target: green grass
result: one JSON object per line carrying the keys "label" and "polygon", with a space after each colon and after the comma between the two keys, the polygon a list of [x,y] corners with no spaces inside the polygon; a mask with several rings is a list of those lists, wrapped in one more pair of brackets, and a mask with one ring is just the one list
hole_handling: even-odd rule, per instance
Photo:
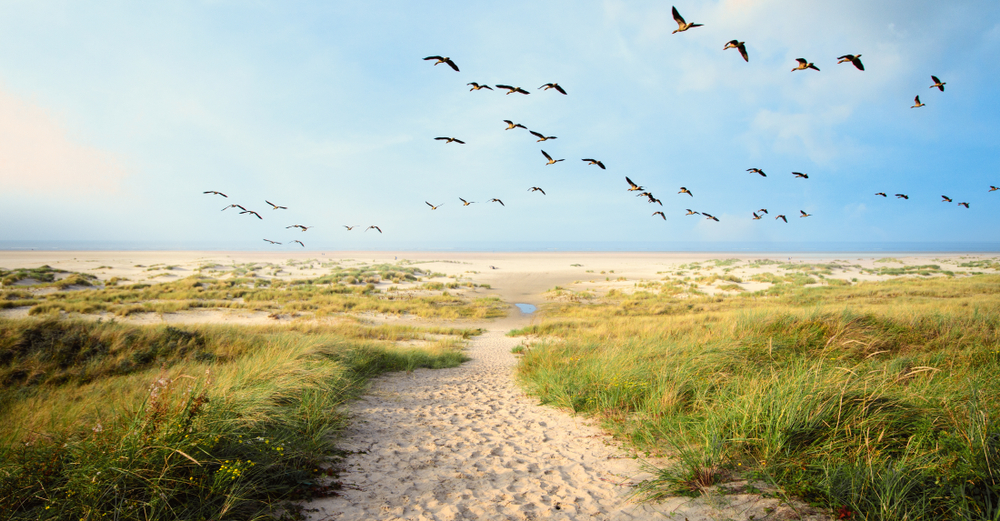
{"label": "green grass", "polygon": [[[427,367],[451,367],[464,360],[460,341],[475,331],[350,325],[341,327],[137,327],[105,322],[0,320],[0,476],[0,511],[9,519],[258,519],[296,512],[287,501],[330,494],[336,485],[324,485],[325,466],[336,453],[334,436],[347,422],[340,405],[363,390],[367,379],[382,372]],[[396,348],[389,339],[428,339],[427,348]]]}
{"label": "green grass", "polygon": [[1000,363],[1000,275],[957,278],[900,279],[886,282],[809,288],[787,284],[777,292],[742,293],[730,297],[682,298],[647,292],[607,294],[599,304],[553,303],[543,307],[543,322],[514,333],[536,335],[542,339],[524,351],[518,375],[528,391],[549,403],[600,418],[608,429],[640,450],[673,456],[676,463],[639,487],[646,498],[693,493],[720,481],[742,478],[767,481],[796,496],[834,510],[845,508],[867,519],[1000,519]]}

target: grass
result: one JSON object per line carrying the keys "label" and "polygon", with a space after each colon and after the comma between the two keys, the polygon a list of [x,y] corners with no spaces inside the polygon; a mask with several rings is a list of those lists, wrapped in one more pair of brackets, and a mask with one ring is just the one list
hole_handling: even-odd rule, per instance
{"label": "grass", "polygon": [[526,388],[546,402],[599,418],[607,428],[642,451],[674,456],[675,463],[638,488],[648,498],[695,493],[717,482],[741,478],[767,481],[800,498],[835,511],[854,512],[863,519],[1000,519],[1000,382],[1000,276],[984,275],[959,278],[921,278],[838,286],[805,287],[789,283],[763,292],[701,298],[649,292],[611,293],[592,303],[559,302],[545,305],[542,322],[514,333],[541,338],[523,353],[518,375]]}
{"label": "grass", "polygon": [[[295,516],[295,507],[286,501],[331,494],[336,487],[324,466],[336,452],[334,436],[347,422],[340,404],[363,390],[366,380],[380,372],[456,365],[464,360],[461,340],[477,332],[451,329],[420,330],[406,327],[322,326],[274,327],[141,327],[110,323],[28,319],[23,321],[0,320],[0,508],[6,519],[257,519]],[[420,338],[430,342],[426,348],[397,348],[389,341]]]}

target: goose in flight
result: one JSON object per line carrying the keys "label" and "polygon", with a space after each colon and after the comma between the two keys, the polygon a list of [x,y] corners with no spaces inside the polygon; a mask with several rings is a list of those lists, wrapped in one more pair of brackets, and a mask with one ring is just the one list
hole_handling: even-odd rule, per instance
{"label": "goose in flight", "polygon": [[961,202],[957,204],[960,206],[964,206],[967,210],[969,207],[969,203],[967,202]]}
{"label": "goose in flight", "polygon": [[663,220],[666,220],[666,218],[662,211],[657,211],[653,213],[652,216],[656,216],[657,215],[661,216]]}
{"label": "goose in flight", "polygon": [[990,184],[990,188],[989,192],[1000,190],[1000,187],[995,186],[991,185]]}
{"label": "goose in flight", "polygon": [[497,202],[501,204],[501,206],[505,206],[501,199],[495,198],[493,198],[488,201],[489,202]]}
{"label": "goose in flight", "polygon": [[382,231],[379,227],[375,225],[372,225],[365,229],[366,232],[371,229],[376,229],[381,235]]}
{"label": "goose in flight", "polygon": [[895,194],[895,195],[897,198],[904,199],[908,200],[908,195],[899,193]]}
{"label": "goose in flight", "polygon": [[281,245],[282,243],[271,240],[265,239],[263,239],[264,241],[274,245],[274,244]]}
{"label": "goose in flight", "polygon": [[295,225],[287,226],[286,229],[293,228],[300,228],[302,232],[303,232],[307,231],[310,227],[311,228],[315,226],[305,226],[298,224],[293,224]]}
{"label": "goose in flight", "polygon": [[599,160],[587,158],[588,159],[582,159],[582,161],[588,162],[589,165],[595,165],[599,166],[602,170],[606,169],[605,165],[600,161]]}
{"label": "goose in flight", "polygon": [[352,229],[356,227],[359,225],[347,226],[349,225],[344,225],[345,228],[349,231],[354,230]]}
{"label": "goose in flight", "polygon": [[760,212],[764,214],[768,214],[768,210],[763,208],[761,209],[759,209],[758,212]]}
{"label": "goose in flight", "polygon": [[796,172],[792,172],[795,177],[798,178],[808,179],[808,175],[804,173]]}
{"label": "goose in flight", "polygon": [[854,55],[850,54],[839,56],[837,64],[849,62],[854,65],[858,70],[863,71],[865,70],[863,65],[860,60],[861,54]]}
{"label": "goose in flight", "polygon": [[685,187],[680,187],[680,191],[677,193],[680,194],[685,193],[692,197],[693,197],[693,193]]}
{"label": "goose in flight", "polygon": [[948,197],[944,195],[942,195],[942,202],[953,202],[953,199]]}
{"label": "goose in flight", "polygon": [[916,108],[923,107],[927,104],[922,103],[919,98],[919,94],[918,96],[915,96],[914,101],[915,104],[910,108]]}
{"label": "goose in flight", "polygon": [[207,194],[212,194],[219,195],[225,198],[229,198],[228,197],[227,195],[223,193],[218,191],[211,190],[209,191],[205,191],[202,193]]}
{"label": "goose in flight", "polygon": [[448,65],[457,72],[459,69],[457,65],[448,57],[436,56],[430,56],[423,59],[425,60],[436,60],[434,66],[442,63],[446,63]]}
{"label": "goose in flight", "polygon": [[626,176],[625,178],[626,182],[631,186],[628,190],[629,191],[640,191],[644,190],[644,187],[638,185],[633,182]]}
{"label": "goose in flight", "polygon": [[444,140],[446,144],[448,143],[455,142],[461,144],[465,144],[465,142],[456,138],[452,137],[436,137],[435,140]]}
{"label": "goose in flight", "polygon": [[240,214],[251,214],[262,220],[262,217],[257,212],[248,210],[243,210],[245,211],[241,211]]}
{"label": "goose in flight", "polygon": [[887,194],[883,192],[879,192],[874,194],[877,196],[887,197]]}
{"label": "goose in flight", "polygon": [[266,203],[271,206],[273,210],[282,209],[287,209],[287,207],[274,204],[267,200],[265,200]]}
{"label": "goose in flight", "polygon": [[763,217],[755,212],[752,212],[753,218],[753,220],[759,220]]}
{"label": "goose in flight", "polygon": [[463,205],[464,206],[468,206],[476,202],[472,201],[467,201],[460,197],[460,201],[462,201]]}
{"label": "goose in flight", "polygon": [[507,95],[517,92],[517,93],[521,93],[526,95],[531,94],[525,90],[520,87],[515,87],[508,85],[497,84],[496,87],[502,89],[508,90]]}
{"label": "goose in flight", "polygon": [[798,58],[795,60],[799,63],[792,71],[809,69],[810,68],[819,71],[821,70],[812,63],[803,58]]}
{"label": "goose in flight", "polygon": [[529,133],[539,138],[536,142],[540,142],[545,141],[551,139],[557,139],[557,137],[555,136],[545,136],[542,134],[538,132],[534,131],[529,131]]}
{"label": "goose in flight", "polygon": [[700,215],[700,212],[694,211],[691,209],[686,209],[687,213],[684,215]]}
{"label": "goose in flight", "polygon": [[657,203],[661,205],[662,207],[662,202],[658,199],[654,197],[652,193],[645,192],[644,195],[648,198],[648,202],[651,203]]}
{"label": "goose in flight", "polygon": [[929,87],[932,88],[937,88],[941,91],[943,92],[944,90],[944,85],[946,85],[946,83],[941,81],[938,77],[932,75],[931,77],[934,82],[935,83]]}
{"label": "goose in flight", "polygon": [[564,159],[557,159],[559,160],[554,159],[547,153],[543,150],[541,152],[548,161],[545,165],[549,165],[554,164],[561,161],[564,161]]}
{"label": "goose in flight", "polygon": [[513,121],[509,120],[502,120],[509,125],[508,126],[505,130],[508,130],[516,128],[521,128],[525,129],[527,128],[523,125],[518,123],[516,125]]}
{"label": "goose in flight", "polygon": [[712,215],[707,213],[702,212],[702,216],[703,215],[709,220],[713,220],[717,222],[719,222],[719,219]]}
{"label": "goose in flight", "polygon": [[746,172],[754,173],[758,174],[763,177],[766,177],[766,173],[764,173],[761,169],[757,168],[750,168],[746,170],[748,171]]}
{"label": "goose in flight", "polygon": [[566,95],[566,91],[557,83],[547,83],[538,88],[540,89],[548,90],[550,89],[554,89],[561,93],[561,94]]}
{"label": "goose in flight", "polygon": [[781,219],[786,223],[787,223],[787,218],[782,214],[779,215],[775,217],[775,221],[776,220],[780,218]]}
{"label": "goose in flight", "polygon": [[231,204],[228,206],[223,208],[221,211],[224,211],[230,208],[238,208],[243,211],[246,211],[246,209],[240,205],[238,204]]}
{"label": "goose in flight", "polygon": [[433,205],[430,203],[426,201],[425,200],[425,204],[427,204],[433,210],[435,210],[441,206],[443,206],[444,203],[437,205]]}
{"label": "goose in flight", "polygon": [[809,214],[805,212],[802,210],[800,210],[800,218],[807,217],[811,216],[813,214]]}
{"label": "goose in flight", "polygon": [[475,82],[471,82],[467,84],[473,87],[470,89],[470,93],[472,91],[484,89],[490,90],[492,91],[493,89],[487,85],[483,84],[482,85]]}
{"label": "goose in flight", "polygon": [[745,61],[748,62],[748,54],[745,47],[745,42],[741,42],[735,39],[730,41],[725,45],[724,50],[732,48],[736,48]]}
{"label": "goose in flight", "polygon": [[303,243],[299,240],[295,240],[291,241],[294,243],[298,243],[303,247],[304,247],[304,243]]}
{"label": "goose in flight", "polygon": [[538,191],[545,195],[545,194],[544,190],[539,187],[532,187],[528,189],[528,191],[533,192]]}
{"label": "goose in flight", "polygon": [[674,30],[672,34],[685,31],[691,28],[703,26],[703,24],[687,23],[677,10],[676,7],[672,6],[672,16],[675,21],[678,25],[678,29]]}

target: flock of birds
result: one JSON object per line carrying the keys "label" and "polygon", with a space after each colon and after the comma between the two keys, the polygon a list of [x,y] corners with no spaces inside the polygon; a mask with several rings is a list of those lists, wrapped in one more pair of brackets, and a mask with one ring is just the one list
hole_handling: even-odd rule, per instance
{"label": "flock of birds", "polygon": [[[625,176],[629,192],[639,192],[636,197],[645,197],[648,203],[663,206],[662,201],[654,196],[652,192],[632,181],[629,177]],[[536,138],[536,142],[555,140],[557,136],[547,135],[510,120],[503,120],[507,127],[503,130],[523,129]],[[673,34],[704,26],[703,24],[686,22],[676,8],[672,6],[672,16],[678,27]],[[860,54],[846,54],[837,58],[837,64],[851,64],[859,71],[866,71]],[[744,41],[734,39],[725,43],[723,50],[736,49],[745,62],[749,63],[749,55]],[[459,73],[461,68],[450,57],[434,55],[425,57],[424,61],[434,61],[433,66],[444,64]],[[790,72],[809,70],[821,71],[816,65],[804,58],[796,58],[797,65]],[[515,94],[530,95],[529,91],[517,86],[496,84],[497,89],[506,91],[505,95]],[[549,82],[535,89],[545,91],[552,90],[563,95],[569,95],[559,83]],[[231,204],[222,209],[239,208],[240,213],[264,219],[259,213],[238,204]],[[439,136],[432,138],[445,144],[467,144],[464,140],[451,136]],[[493,87],[485,83],[469,82],[470,92],[484,90],[494,91]],[[719,222],[719,218],[706,212],[686,209],[686,215],[700,215],[708,220]],[[543,149],[541,153],[545,159],[546,166],[564,162],[565,158],[556,159]],[[931,74],[933,84],[929,87],[944,92],[946,83]],[[592,158],[582,158],[585,163],[607,170],[606,165],[600,160]],[[759,220],[770,213],[765,207],[752,212],[752,220]],[[764,177],[768,176],[761,168],[753,167],[745,171]],[[682,186],[677,193],[694,198],[692,191]],[[920,108],[926,106],[917,95],[911,108]],[[809,175],[801,172],[791,172],[795,179],[809,179]],[[546,195],[542,187],[532,186],[526,191]],[[304,232],[313,227],[294,224],[285,229],[297,228]],[[652,216],[666,220],[666,216],[662,210],[653,211]],[[441,208],[445,203],[435,204],[424,202],[432,211]],[[288,208],[264,200],[274,210],[285,210]],[[458,197],[465,208],[477,202]],[[382,229],[376,225],[369,225],[364,231],[375,230],[382,234]],[[773,218],[788,223],[786,214],[778,214]],[[229,197],[222,192],[210,190],[203,193]],[[500,198],[492,198],[487,201],[505,206]],[[909,195],[898,193],[894,197],[908,201]],[[798,217],[803,218],[813,216],[800,209]],[[950,196],[942,195],[942,202],[954,202]],[[269,239],[263,240],[277,246],[283,243]],[[958,202],[958,206],[969,208],[969,202]],[[349,232],[358,226],[343,225]],[[1000,190],[997,186],[990,186],[990,192]],[[887,197],[887,193],[879,192],[875,196]],[[305,246],[299,239],[290,242]]]}

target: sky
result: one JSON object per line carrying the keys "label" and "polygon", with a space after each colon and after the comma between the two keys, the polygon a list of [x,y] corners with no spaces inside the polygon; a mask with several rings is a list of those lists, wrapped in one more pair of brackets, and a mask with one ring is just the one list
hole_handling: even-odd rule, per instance
{"label": "sky", "polygon": [[[762,249],[809,242],[848,243],[1000,244],[1000,185],[1000,6],[995,0],[929,1],[675,0],[686,21],[705,25],[676,33],[670,3],[640,0],[463,2],[357,1],[179,1],[163,3],[6,0],[0,7],[0,244],[87,240],[97,244],[171,245],[182,249],[303,249],[326,250],[558,248],[560,244],[595,250],[609,244],[677,245],[743,244]],[[628,191],[626,176],[654,194],[662,206]],[[526,129],[504,130],[506,118],[555,139],[539,143]],[[865,70],[836,62],[839,55],[860,53]],[[433,54],[452,58],[460,72],[424,59]],[[231,203],[259,212],[263,219],[221,208]],[[505,95],[496,84],[518,85],[531,93]],[[746,41],[748,64],[726,41]],[[821,69],[791,72],[801,56]],[[930,87],[932,74],[946,82],[944,93]],[[470,81],[494,86],[494,90],[470,91]],[[538,87],[556,81],[568,95]],[[687,209],[709,213],[719,221],[687,214]],[[563,161],[547,166],[542,150]],[[585,163],[582,158],[600,159],[607,170]],[[444,136],[460,138],[465,145],[434,140]],[[273,211],[264,200],[289,208]],[[912,109],[916,94],[926,106]],[[767,177],[746,172],[760,167]]]}

